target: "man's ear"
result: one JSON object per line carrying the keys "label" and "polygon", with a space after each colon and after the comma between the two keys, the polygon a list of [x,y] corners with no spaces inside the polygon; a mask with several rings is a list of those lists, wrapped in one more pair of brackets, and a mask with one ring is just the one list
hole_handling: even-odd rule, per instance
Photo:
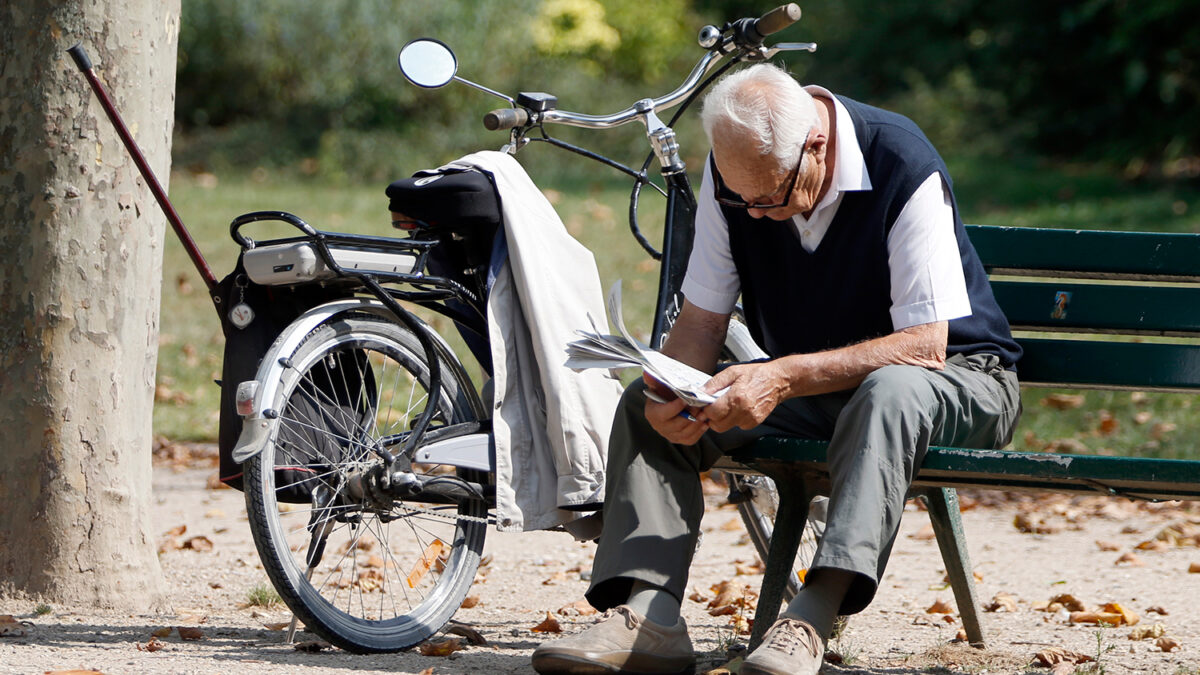
{"label": "man's ear", "polygon": [[822,133],[818,133],[809,143],[809,149],[812,153],[816,161],[821,162],[825,160],[826,154],[828,147],[828,138],[826,134]]}

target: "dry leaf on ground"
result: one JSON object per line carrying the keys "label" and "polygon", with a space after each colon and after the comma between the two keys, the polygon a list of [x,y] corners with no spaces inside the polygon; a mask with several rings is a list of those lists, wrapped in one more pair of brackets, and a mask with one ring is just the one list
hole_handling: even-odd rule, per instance
{"label": "dry leaf on ground", "polygon": [[946,602],[940,599],[938,599],[935,603],[926,609],[925,612],[931,614],[951,614],[955,611],[953,606]]}
{"label": "dry leaf on ground", "polygon": [[735,562],[735,575],[757,575],[765,573],[765,565],[763,561],[757,557],[749,563],[743,562]]}
{"label": "dry leaf on ground", "polygon": [[581,599],[573,603],[564,606],[555,611],[560,615],[567,616],[588,616],[596,614],[597,610],[588,603],[586,599]]}
{"label": "dry leaf on ground", "polygon": [[164,638],[170,635],[173,631],[173,627],[160,627],[152,632],[152,637],[157,638]]}
{"label": "dry leaf on ground", "polygon": [[290,621],[286,622],[279,622],[267,623],[263,625],[267,630],[274,631],[281,631],[286,629],[290,627]]}
{"label": "dry leaf on ground", "polygon": [[984,607],[985,611],[994,612],[1014,612],[1018,611],[1016,597],[1009,593],[1001,591],[997,593],[993,598],[991,602]]}
{"label": "dry leaf on ground", "polygon": [[1165,625],[1162,623],[1156,623],[1151,626],[1133,629],[1127,637],[1131,640],[1143,640],[1162,637],[1165,633]]}
{"label": "dry leaf on ground", "polygon": [[1040,406],[1051,408],[1057,410],[1067,410],[1081,407],[1085,401],[1084,395],[1056,394],[1051,394],[1040,401]]}
{"label": "dry leaf on ground", "polygon": [[1155,645],[1163,652],[1170,652],[1180,647],[1179,641],[1171,637],[1165,636],[1159,638],[1155,641]]}
{"label": "dry leaf on ground", "polygon": [[155,652],[159,651],[165,648],[165,646],[157,637],[152,636],[148,642],[144,646],[140,643],[136,643],[136,647],[138,651]]}
{"label": "dry leaf on ground", "polygon": [[194,627],[178,626],[176,629],[181,639],[187,641],[195,641],[204,639],[204,633],[200,628]]}
{"label": "dry leaf on ground", "polygon": [[431,640],[421,643],[418,647],[419,653],[425,656],[444,657],[463,649],[461,640],[454,638],[446,638],[437,640]]}
{"label": "dry leaf on ground", "polygon": [[22,637],[26,635],[25,626],[11,615],[0,615],[0,637]]}
{"label": "dry leaf on ground", "polygon": [[1122,615],[1122,622],[1126,625],[1136,625],[1140,620],[1139,614],[1117,603],[1106,603],[1101,610],[1104,612],[1116,613]]}
{"label": "dry leaf on ground", "polygon": [[213,542],[205,536],[201,535],[187,539],[182,545],[182,549],[186,549],[201,552],[211,551],[214,546]]}
{"label": "dry leaf on ground", "polygon": [[1052,607],[1056,604],[1070,611],[1086,611],[1086,605],[1071,594],[1060,594],[1051,598],[1050,602],[1050,606],[1046,608],[1046,611],[1057,611],[1058,607]]}
{"label": "dry leaf on ground", "polygon": [[1149,614],[1153,613],[1165,616],[1169,615],[1169,612],[1164,608],[1160,606],[1153,606],[1146,609],[1146,613]]}
{"label": "dry leaf on ground", "polygon": [[418,674],[421,675],[433,675],[434,673],[434,667],[430,667],[423,670]]}
{"label": "dry leaf on ground", "polygon": [[464,609],[469,609],[474,607],[478,605],[480,601],[480,597],[476,595],[471,595],[466,597],[465,597],[463,601],[460,606]]}
{"label": "dry leaf on ground", "polygon": [[1095,544],[1101,551],[1110,552],[1114,552],[1120,550],[1121,546],[1117,543],[1106,541],[1096,540]]}
{"label": "dry leaf on ground", "polygon": [[713,585],[710,589],[716,596],[707,604],[709,615],[716,616],[734,614],[744,611],[749,611],[756,608],[757,593],[747,584],[736,583],[730,580],[726,580]]}
{"label": "dry leaf on ground", "polygon": [[1194,562],[1189,565],[1188,572],[1191,573],[1200,573],[1200,563]]}
{"label": "dry leaf on ground", "polygon": [[1082,611],[1080,612],[1071,612],[1069,616],[1070,623],[1104,624],[1111,626],[1122,625],[1124,617],[1119,613],[1111,612],[1089,611]]}
{"label": "dry leaf on ground", "polygon": [[487,644],[487,641],[479,631],[466,624],[452,621],[446,629],[446,633],[457,635],[466,639],[469,644],[478,646]]}
{"label": "dry leaf on ground", "polygon": [[1060,528],[1046,523],[1044,519],[1035,517],[1027,513],[1019,513],[1014,518],[1013,524],[1016,529],[1022,533],[1043,534],[1053,534],[1058,532]]}
{"label": "dry leaf on ground", "polygon": [[530,629],[532,632],[547,633],[562,633],[561,625],[548,610],[544,620],[536,626]]}
{"label": "dry leaf on ground", "polygon": [[1057,647],[1050,647],[1035,654],[1034,659],[1034,664],[1043,667],[1051,667],[1057,664],[1063,663],[1080,664],[1090,662],[1094,660],[1091,656]]}
{"label": "dry leaf on ground", "polygon": [[1135,567],[1144,566],[1144,562],[1134,552],[1126,552],[1115,561],[1114,565],[1128,564]]}

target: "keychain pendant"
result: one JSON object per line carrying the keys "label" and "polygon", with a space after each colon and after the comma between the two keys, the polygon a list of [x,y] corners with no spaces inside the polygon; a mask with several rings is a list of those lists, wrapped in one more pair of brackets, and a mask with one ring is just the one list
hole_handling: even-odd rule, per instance
{"label": "keychain pendant", "polygon": [[243,302],[240,302],[230,309],[228,317],[231,323],[239,329],[243,329],[251,323],[255,317],[255,313],[251,307]]}

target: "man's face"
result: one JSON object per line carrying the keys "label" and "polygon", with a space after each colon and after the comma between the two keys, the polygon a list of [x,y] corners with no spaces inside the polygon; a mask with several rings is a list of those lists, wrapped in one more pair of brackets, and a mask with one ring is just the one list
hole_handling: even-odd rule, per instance
{"label": "man's face", "polygon": [[748,140],[736,137],[724,138],[714,143],[713,152],[721,183],[748,205],[747,212],[753,218],[766,217],[780,222],[796,215],[810,211],[816,203],[823,176],[821,163],[816,160],[815,145],[812,141],[813,132],[801,155],[801,163],[782,167],[773,157],[758,155]]}

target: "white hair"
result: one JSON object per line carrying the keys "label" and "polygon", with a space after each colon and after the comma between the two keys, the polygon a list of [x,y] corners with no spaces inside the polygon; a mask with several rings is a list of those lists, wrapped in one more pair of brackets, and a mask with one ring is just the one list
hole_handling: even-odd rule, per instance
{"label": "white hair", "polygon": [[783,70],[771,64],[758,64],[730,74],[717,83],[705,97],[701,113],[701,123],[712,145],[715,131],[742,130],[754,141],[761,156],[771,156],[782,166],[793,166],[800,160],[799,153],[810,131],[818,122],[816,107],[811,95]]}

